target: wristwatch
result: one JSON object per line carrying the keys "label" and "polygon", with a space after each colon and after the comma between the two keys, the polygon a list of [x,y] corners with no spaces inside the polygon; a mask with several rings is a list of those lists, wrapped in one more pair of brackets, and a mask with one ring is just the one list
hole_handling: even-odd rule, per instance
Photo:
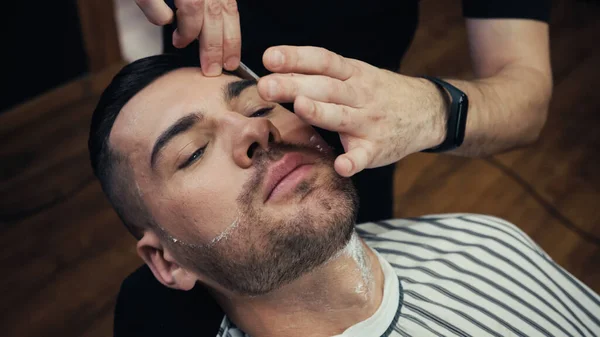
{"label": "wristwatch", "polygon": [[459,147],[462,145],[465,135],[468,107],[468,97],[464,92],[447,82],[436,77],[422,76],[422,77],[431,81],[443,90],[447,91],[450,95],[451,101],[449,109],[447,124],[447,132],[444,141],[438,146],[421,151],[433,153],[445,152]]}

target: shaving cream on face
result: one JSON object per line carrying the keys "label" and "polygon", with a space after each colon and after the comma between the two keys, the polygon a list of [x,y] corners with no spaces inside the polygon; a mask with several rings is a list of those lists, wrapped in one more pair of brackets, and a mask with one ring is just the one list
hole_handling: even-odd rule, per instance
{"label": "shaving cream on face", "polygon": [[238,216],[226,229],[210,241],[208,245],[206,246],[212,246],[222,240],[227,239],[228,239],[229,235],[238,227],[240,217]]}
{"label": "shaving cream on face", "polygon": [[311,146],[317,149],[319,152],[323,153],[326,151],[328,151],[326,144],[322,144],[323,142],[319,140],[319,139],[316,135],[312,135],[309,139],[309,146]]}
{"label": "shaving cream on face", "polygon": [[193,244],[185,242],[176,238],[169,234],[165,229],[160,226],[159,227],[167,237],[169,239],[174,243],[183,245],[194,248],[208,248],[213,246],[219,242],[227,239],[238,226],[240,219],[239,214],[234,221],[224,230],[215,237],[207,244]]}

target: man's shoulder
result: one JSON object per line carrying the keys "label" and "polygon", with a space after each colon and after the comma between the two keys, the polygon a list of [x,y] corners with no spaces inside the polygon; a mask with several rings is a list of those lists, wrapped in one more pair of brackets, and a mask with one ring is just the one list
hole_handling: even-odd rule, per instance
{"label": "man's shoulder", "polygon": [[[600,328],[599,318],[600,296],[553,260],[518,226],[498,217],[476,214],[461,214],[431,215],[417,218],[397,219],[360,224],[356,226],[358,232],[368,245],[380,254],[395,270],[400,280],[404,298],[404,304],[408,311],[429,310],[436,313],[435,319],[458,322],[463,318],[455,315],[457,307],[471,317],[490,316],[493,327],[506,327],[505,323],[510,322],[523,331],[532,331],[531,335],[539,335],[547,328],[559,335],[567,335],[564,329],[596,331]],[[471,319],[459,324],[475,328]],[[581,327],[567,326],[568,322],[579,322]],[[409,319],[398,324],[413,324]]]}
{"label": "man's shoulder", "polygon": [[384,220],[360,223],[355,225],[358,229],[364,229],[369,228],[370,232],[375,233],[384,233],[391,230],[398,229],[402,229],[408,227],[415,227],[440,224],[440,223],[453,224],[484,223],[492,223],[500,227],[508,227],[514,230],[520,231],[524,234],[516,225],[506,220],[496,216],[472,213],[442,213],[438,214],[431,214],[414,217],[394,218]]}
{"label": "man's shoulder", "polygon": [[548,258],[547,254],[519,226],[499,217],[489,215],[469,213],[449,213],[447,214],[434,214],[415,217],[391,219],[381,221],[361,223],[356,225],[357,233],[373,248],[380,246],[385,242],[409,243],[421,245],[438,245],[443,242],[450,243],[467,248],[491,244],[501,245]]}

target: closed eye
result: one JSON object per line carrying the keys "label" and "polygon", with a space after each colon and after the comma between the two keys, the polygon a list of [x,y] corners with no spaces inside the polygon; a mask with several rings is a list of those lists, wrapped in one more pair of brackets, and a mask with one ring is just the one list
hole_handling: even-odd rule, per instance
{"label": "closed eye", "polygon": [[[178,167],[179,169],[183,169],[189,166],[195,162],[202,157],[205,151],[207,146],[203,146],[205,147],[200,148],[190,155],[187,160]],[[250,117],[252,118],[263,117],[269,114],[274,108],[274,106],[270,106],[272,107],[266,107],[258,110],[249,116]]]}
{"label": "closed eye", "polygon": [[254,118],[257,117],[263,117],[269,114],[274,108],[274,106],[270,106],[272,107],[268,107],[260,109],[255,112],[248,117]]}
{"label": "closed eye", "polygon": [[187,160],[178,167],[178,169],[183,169],[189,166],[201,158],[204,153],[207,146],[203,146],[205,147],[200,148],[190,155]]}

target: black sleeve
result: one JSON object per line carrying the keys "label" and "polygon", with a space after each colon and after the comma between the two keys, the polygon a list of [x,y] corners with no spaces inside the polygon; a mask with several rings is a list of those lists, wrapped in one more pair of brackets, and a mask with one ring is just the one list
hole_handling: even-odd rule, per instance
{"label": "black sleeve", "polygon": [[503,18],[526,19],[531,19],[545,22],[549,22],[550,18],[551,4],[551,0],[462,0],[462,7],[463,15],[468,18]]}

